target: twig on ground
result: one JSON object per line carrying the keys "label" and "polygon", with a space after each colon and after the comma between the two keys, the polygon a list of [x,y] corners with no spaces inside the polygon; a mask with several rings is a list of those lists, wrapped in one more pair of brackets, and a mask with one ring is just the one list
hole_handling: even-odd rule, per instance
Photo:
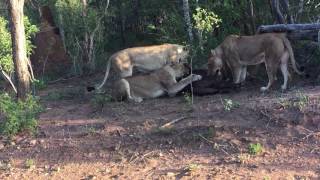
{"label": "twig on ground", "polygon": [[179,117],[181,118],[174,119],[174,120],[167,123],[159,127],[159,129],[165,129],[170,128],[173,124],[178,123],[178,122],[183,120],[189,117]]}
{"label": "twig on ground", "polygon": [[144,158],[151,154],[153,154],[157,151],[151,151],[145,154],[140,157],[139,158],[136,154],[135,157],[137,158],[132,158],[132,156],[129,162],[130,164],[133,163],[134,163],[138,160],[142,161],[142,160],[146,159]]}
{"label": "twig on ground", "polygon": [[269,115],[268,114],[266,111],[267,110],[261,110],[260,113],[264,116],[268,118],[268,121],[266,125],[266,128],[268,128],[270,121],[274,119]]}
{"label": "twig on ground", "polygon": [[305,133],[305,137],[302,138],[302,140],[308,139],[309,137],[314,136],[320,136],[320,131],[316,132],[306,128],[302,127],[301,126],[302,129],[308,132],[309,133]]}
{"label": "twig on ground", "polygon": [[66,78],[62,78],[64,77],[60,78],[56,79],[57,80],[49,81],[48,84],[52,84],[56,83],[60,81],[65,81],[73,79],[78,77],[80,76],[72,76],[74,77]]}
{"label": "twig on ground", "polygon": [[199,133],[199,137],[200,137],[206,141],[207,142],[214,145],[218,145],[220,147],[222,147],[221,149],[223,153],[224,152],[226,155],[231,156],[223,147],[225,147],[226,146],[220,145],[214,142],[209,140],[200,134]]}
{"label": "twig on ground", "polygon": [[320,136],[320,132],[314,132],[307,134],[303,139],[302,137],[303,141],[305,139],[307,139],[311,136]]}
{"label": "twig on ground", "polygon": [[200,137],[206,141],[211,144],[215,144],[215,142],[209,140],[200,134],[199,135]]}

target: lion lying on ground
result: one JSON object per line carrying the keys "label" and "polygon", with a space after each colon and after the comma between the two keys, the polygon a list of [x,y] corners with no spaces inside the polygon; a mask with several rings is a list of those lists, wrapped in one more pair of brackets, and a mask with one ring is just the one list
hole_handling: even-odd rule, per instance
{"label": "lion lying on ground", "polygon": [[256,65],[261,63],[265,63],[267,73],[269,81],[266,87],[261,87],[261,91],[265,91],[269,89],[273,83],[276,78],[276,74],[279,67],[279,65],[284,78],[283,84],[281,87],[284,91],[287,87],[287,83],[289,75],[288,68],[288,61],[290,57],[292,66],[296,73],[302,76],[302,72],[298,70],[291,45],[289,41],[286,37],[286,33],[267,33],[265,34],[249,36],[243,36],[231,35],[226,38],[218,47],[211,51],[211,56],[208,60],[208,74],[210,75],[217,74],[215,73],[221,74],[221,69],[227,65],[230,69],[232,73],[233,80],[236,84],[244,82],[245,78],[246,78],[247,68],[248,65]]}
{"label": "lion lying on ground", "polygon": [[114,84],[112,90],[112,96],[115,100],[119,100],[128,99],[129,101],[140,102],[144,99],[149,98],[156,98],[167,94],[170,96],[174,96],[185,87],[192,82],[200,80],[202,76],[193,74],[177,82],[176,79],[180,78],[189,73],[190,69],[185,65],[181,63],[172,63],[165,66],[147,75],[142,75],[130,77],[123,78]]}
{"label": "lion lying on ground", "polygon": [[107,64],[105,76],[102,83],[95,89],[101,89],[105,83],[108,77],[111,65],[117,76],[121,78],[132,76],[133,66],[137,70],[143,72],[149,72],[160,68],[169,63],[184,62],[187,57],[189,52],[185,46],[174,44],[164,44],[160,45],[141,47],[137,47],[125,49],[115,53],[109,59]]}

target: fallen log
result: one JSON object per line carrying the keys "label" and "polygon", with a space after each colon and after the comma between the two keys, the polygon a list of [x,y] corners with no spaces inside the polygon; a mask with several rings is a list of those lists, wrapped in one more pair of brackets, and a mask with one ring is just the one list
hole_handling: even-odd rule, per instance
{"label": "fallen log", "polygon": [[266,25],[262,25],[259,27],[257,32],[260,33],[280,32],[300,31],[307,30],[312,30],[319,31],[320,29],[320,23],[314,23],[310,24],[284,24]]}
{"label": "fallen log", "polygon": [[320,30],[320,23],[316,23],[312,24],[285,24],[267,25],[263,25],[258,28],[257,33],[258,34],[262,33],[281,32],[285,32],[288,34],[288,38],[291,40],[309,40],[317,42],[319,41],[319,37],[318,37]]}

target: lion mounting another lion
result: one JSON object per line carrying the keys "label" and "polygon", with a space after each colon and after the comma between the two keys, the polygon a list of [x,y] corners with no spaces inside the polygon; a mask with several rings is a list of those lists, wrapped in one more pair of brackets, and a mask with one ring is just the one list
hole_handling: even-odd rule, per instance
{"label": "lion mounting another lion", "polygon": [[106,68],[106,72],[102,83],[95,88],[100,90],[104,85],[108,77],[111,67],[115,72],[118,79],[127,77],[132,76],[133,72],[133,68],[138,71],[143,72],[150,72],[161,68],[167,64],[174,63],[178,63],[185,62],[189,52],[185,46],[174,44],[161,44],[163,45],[158,45],[141,47],[137,47],[129,48],[119,51],[115,53],[110,57]]}
{"label": "lion mounting another lion", "polygon": [[182,77],[190,72],[190,68],[182,63],[171,63],[147,75],[141,75],[130,77],[123,78],[115,82],[112,89],[112,98],[116,100],[121,100],[126,99],[130,101],[136,102],[140,102],[144,99],[149,98],[156,98],[162,96],[166,94],[170,96],[174,96],[184,88],[191,83],[195,81],[201,80],[202,77],[200,75],[192,74],[178,82],[176,79]]}
{"label": "lion mounting another lion", "polygon": [[211,50],[211,55],[208,60],[208,75],[221,74],[222,69],[227,65],[231,70],[234,83],[238,84],[245,81],[248,65],[255,65],[265,63],[265,65],[269,81],[266,87],[260,87],[263,92],[270,88],[276,78],[276,74],[279,67],[280,66],[284,81],[281,87],[282,91],[286,89],[289,75],[288,66],[288,61],[290,57],[292,66],[295,72],[302,76],[303,73],[298,70],[290,41],[286,37],[286,33],[267,33],[259,35],[247,36],[230,35],[217,47],[213,50]]}

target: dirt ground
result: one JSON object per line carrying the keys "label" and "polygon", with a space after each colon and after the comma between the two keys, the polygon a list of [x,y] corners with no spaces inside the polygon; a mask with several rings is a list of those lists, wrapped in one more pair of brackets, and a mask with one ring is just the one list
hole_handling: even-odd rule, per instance
{"label": "dirt ground", "polygon": [[[276,179],[320,179],[320,108],[319,101],[320,87],[308,82],[290,82],[291,87],[288,91],[281,93],[277,84],[269,93],[261,94],[258,89],[262,84],[248,86],[237,92],[199,97],[194,97],[194,104],[190,104],[190,96],[181,96],[173,98],[163,98],[145,101],[140,104],[121,102],[107,102],[103,104],[99,104],[93,94],[86,94],[80,79],[72,79],[67,81],[54,83],[40,93],[45,110],[40,116],[38,134],[34,137],[27,136],[22,133],[12,140],[1,138],[0,149],[0,179],[180,179],[259,179],[263,180]],[[254,155],[251,151],[249,145],[261,143],[263,151]],[[159,128],[164,124],[176,120],[180,120],[168,128]]]}

